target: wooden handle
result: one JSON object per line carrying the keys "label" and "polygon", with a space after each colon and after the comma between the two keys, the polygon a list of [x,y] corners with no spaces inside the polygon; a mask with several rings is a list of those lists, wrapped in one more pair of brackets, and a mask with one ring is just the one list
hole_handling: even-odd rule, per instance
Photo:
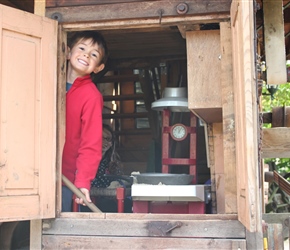
{"label": "wooden handle", "polygon": [[94,212],[102,213],[103,212],[96,207],[94,203],[90,202],[88,202],[84,194],[71,182],[63,175],[62,176],[62,180],[69,189],[78,197],[83,199],[85,204]]}

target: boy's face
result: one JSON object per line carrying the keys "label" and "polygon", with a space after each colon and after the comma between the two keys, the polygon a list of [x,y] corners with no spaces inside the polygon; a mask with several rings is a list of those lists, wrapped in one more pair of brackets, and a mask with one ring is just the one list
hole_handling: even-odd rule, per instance
{"label": "boy's face", "polygon": [[87,39],[85,40],[83,39],[78,42],[69,50],[68,59],[70,62],[72,68],[78,75],[82,76],[87,75],[93,73],[91,72],[97,73],[102,70],[103,70],[104,66],[101,62],[103,55],[103,51],[99,46],[98,44],[92,44],[92,40],[91,39]]}

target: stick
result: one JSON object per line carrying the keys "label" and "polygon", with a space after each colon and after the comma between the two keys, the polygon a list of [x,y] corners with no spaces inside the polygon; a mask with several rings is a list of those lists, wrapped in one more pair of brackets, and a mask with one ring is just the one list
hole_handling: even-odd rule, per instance
{"label": "stick", "polygon": [[62,175],[62,179],[63,181],[66,185],[73,193],[77,195],[77,197],[81,198],[83,199],[85,204],[94,212],[102,213],[103,212],[96,207],[94,203],[90,202],[88,202],[86,198],[85,197],[85,196],[78,188],[74,186],[74,184],[67,179],[64,175]]}

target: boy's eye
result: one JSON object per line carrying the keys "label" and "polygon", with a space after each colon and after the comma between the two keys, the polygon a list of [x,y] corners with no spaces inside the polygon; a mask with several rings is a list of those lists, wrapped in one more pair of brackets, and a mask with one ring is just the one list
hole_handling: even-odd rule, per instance
{"label": "boy's eye", "polygon": [[79,48],[80,50],[84,50],[84,48],[80,46]]}
{"label": "boy's eye", "polygon": [[97,54],[92,53],[93,58],[94,57],[97,57]]}

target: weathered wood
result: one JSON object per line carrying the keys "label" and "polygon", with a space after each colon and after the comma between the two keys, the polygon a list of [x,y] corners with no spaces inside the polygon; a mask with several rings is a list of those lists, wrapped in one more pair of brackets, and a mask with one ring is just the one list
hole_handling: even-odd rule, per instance
{"label": "weathered wood", "polygon": [[136,2],[136,0],[105,0],[101,1],[97,0],[61,0],[63,1],[55,0],[46,0],[46,7],[52,7],[65,6],[69,6],[86,5],[105,4],[111,3],[109,4],[116,3],[125,3]]}
{"label": "weathered wood", "polygon": [[224,163],[223,165],[224,160],[223,137],[223,130],[222,123],[215,123],[211,126],[213,126],[213,148],[215,171],[215,183],[216,195],[217,213],[221,214],[225,213],[225,180]]}
{"label": "weathered wood", "polygon": [[285,238],[288,237],[289,237],[289,222],[290,214],[288,213],[263,213],[262,216],[262,218],[266,223],[271,224],[281,224],[283,228],[283,234]]}
{"label": "weathered wood", "polygon": [[30,249],[41,249],[42,233],[42,220],[31,220],[30,223]]}
{"label": "weathered wood", "polygon": [[224,203],[225,213],[237,213],[237,179],[236,172],[235,129],[234,99],[233,80],[232,50],[231,27],[229,22],[221,22],[220,25],[221,53],[221,92],[223,124],[223,161],[224,175]]}
{"label": "weathered wood", "polygon": [[212,213],[215,214],[217,213],[217,193],[216,195],[217,189],[217,183],[216,172],[215,157],[214,152],[216,151],[214,150],[215,142],[213,132],[213,124],[208,124],[203,125],[207,127],[207,134],[206,132],[208,139],[208,163],[207,161],[208,166],[210,169],[211,179],[211,183],[212,209]]}
{"label": "weathered wood", "polygon": [[[235,117],[236,167],[238,175],[237,181],[238,203],[238,211],[239,219],[247,228],[251,232],[262,232],[261,209],[261,198],[259,186],[259,177],[258,142],[259,135],[257,134],[258,120],[256,88],[257,85],[254,79],[256,79],[255,72],[255,51],[254,42],[255,38],[254,33],[254,11],[252,2],[239,0],[233,2],[231,9],[231,20],[233,52],[233,76]],[[262,250],[263,238],[257,238],[257,245],[260,245]]]}
{"label": "weathered wood", "polygon": [[220,59],[221,54],[220,47],[220,34],[219,30],[204,30],[202,31],[191,31],[186,33],[187,54],[188,74],[188,108],[194,112],[199,117],[207,123],[220,122],[222,121],[221,88],[220,81],[221,62]]}
{"label": "weathered wood", "polygon": [[71,218],[60,218],[50,221],[50,228],[46,228],[43,232],[44,235],[70,235],[79,236],[83,235],[90,236],[102,236],[111,235],[109,236],[144,237],[149,236],[149,230],[148,226],[152,221],[157,222],[162,220],[163,221],[173,224],[177,222],[181,222],[181,227],[171,231],[168,235],[175,238],[189,237],[208,238],[233,238],[240,239],[245,238],[245,230],[242,224],[237,220],[212,220],[209,218],[206,220],[191,220],[187,219],[183,220],[182,219],[178,220],[171,219],[171,214],[166,220],[158,219],[153,220],[141,219],[134,219],[129,217],[122,219],[98,219],[81,217],[83,220]]}
{"label": "weathered wood", "polygon": [[286,64],[285,41],[284,32],[283,9],[283,1],[263,0],[264,25],[265,49],[266,60],[266,64],[267,70],[266,69],[267,79],[267,84],[271,85],[284,84],[287,82]]}
{"label": "weathered wood", "polygon": [[252,250],[260,249],[264,249],[263,246],[262,241],[261,243],[261,238],[263,238],[262,232],[249,232],[247,229],[246,232],[246,244],[247,248],[246,249]]}
{"label": "weathered wood", "polygon": [[[46,8],[46,16],[62,23],[85,22],[99,20],[115,20],[141,18],[154,18],[158,23],[162,23],[164,17],[175,16],[179,16],[176,9],[177,5],[181,2],[178,0],[166,1],[160,0],[162,1],[151,1],[133,2],[129,4],[125,3],[94,5],[87,6],[83,5],[67,7],[62,7]],[[186,15],[203,15],[215,13],[225,13],[229,14],[231,0],[215,0],[208,2],[194,0],[187,2],[189,9]],[[162,9],[162,15],[160,13]]]}
{"label": "weathered wood", "polygon": [[262,142],[262,157],[265,158],[289,158],[290,156],[290,128],[280,127],[278,128],[268,128],[263,129]]}
{"label": "weathered wood", "polygon": [[284,243],[282,229],[282,225],[280,224],[268,224],[267,234],[268,244],[269,249],[275,249],[280,250],[284,249]]}
{"label": "weathered wood", "polygon": [[[129,237],[99,237],[73,236],[62,236],[45,235],[43,238],[43,249],[63,249],[65,248],[76,249],[137,249],[143,250],[145,249],[206,249],[221,249],[225,250],[238,249],[246,249],[246,243],[245,239],[195,239],[183,238],[179,239],[173,238],[159,238]],[[119,228],[120,231],[124,230],[124,228]]]}
{"label": "weathered wood", "polygon": [[[124,220],[170,220],[193,220],[197,221],[202,220],[200,221],[211,220],[218,220],[227,221],[238,220],[238,214],[169,214],[161,214],[139,213],[101,213],[103,214],[95,213],[62,213],[59,218],[67,218],[72,219],[83,218],[90,219],[88,218],[99,219]],[[55,220],[45,220],[45,222],[51,224],[51,221]]]}
{"label": "weathered wood", "polygon": [[65,119],[66,115],[65,116],[66,100],[66,71],[67,59],[66,55],[67,49],[67,34],[62,28],[60,24],[58,27],[58,49],[57,53],[58,57],[57,64],[57,101],[56,99],[57,105],[57,133],[56,166],[56,176],[60,177],[56,179],[56,191],[58,195],[56,195],[56,212],[59,217],[61,209],[61,187],[62,183],[61,178],[62,170],[61,172],[62,160],[62,155],[65,138],[65,123],[66,123]]}

